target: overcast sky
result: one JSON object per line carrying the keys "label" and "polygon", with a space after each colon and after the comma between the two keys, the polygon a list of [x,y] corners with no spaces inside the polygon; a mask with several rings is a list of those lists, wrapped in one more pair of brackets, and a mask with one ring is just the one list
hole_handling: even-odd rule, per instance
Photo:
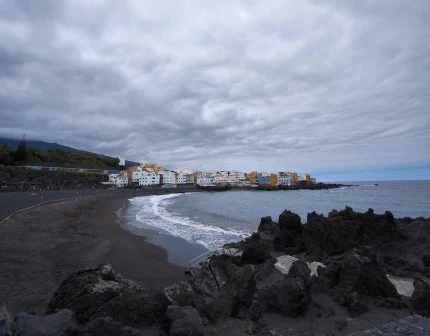
{"label": "overcast sky", "polygon": [[172,168],[260,170],[271,171],[294,169],[318,174],[354,171],[372,171],[397,168],[420,167],[422,174],[430,173],[430,0],[310,1],[191,1],[126,1],[80,0],[58,1],[0,0],[0,136],[19,137],[24,133],[28,138],[56,142],[95,152],[124,156],[131,160],[159,162]]}

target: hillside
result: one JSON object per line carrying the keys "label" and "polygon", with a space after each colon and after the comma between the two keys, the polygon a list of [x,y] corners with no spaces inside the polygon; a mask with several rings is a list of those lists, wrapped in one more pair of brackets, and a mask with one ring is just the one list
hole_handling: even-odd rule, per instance
{"label": "hillside", "polygon": [[[53,143],[37,140],[26,140],[27,148],[37,150],[43,153],[47,153],[50,151],[58,151],[63,152],[74,155],[77,154],[87,155],[99,157],[103,159],[112,160],[117,159],[103,154],[94,153],[55,143]],[[16,150],[21,140],[8,138],[0,138],[0,147],[5,146],[13,150]],[[131,161],[126,160],[125,165],[126,168],[131,167],[129,166],[139,165],[139,163]],[[92,168],[91,166],[87,168]]]}

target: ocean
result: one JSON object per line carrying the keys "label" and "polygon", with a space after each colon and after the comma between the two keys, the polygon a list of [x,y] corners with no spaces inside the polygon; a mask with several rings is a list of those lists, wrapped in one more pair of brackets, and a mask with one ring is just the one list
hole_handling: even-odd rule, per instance
{"label": "ocean", "polygon": [[272,191],[245,191],[209,192],[147,196],[130,199],[126,217],[126,228],[136,234],[144,235],[151,243],[161,246],[167,251],[170,261],[185,266],[190,259],[208,250],[215,249],[229,242],[241,240],[257,230],[261,217],[270,216],[277,221],[279,215],[285,208],[300,215],[304,224],[309,212],[315,211],[326,215],[333,209],[341,210],[350,205],[355,211],[363,212],[371,208],[377,213],[383,213],[389,209],[396,217],[430,217],[430,181],[393,181],[371,182],[342,182],[346,184],[355,184],[355,186],[324,190]]}

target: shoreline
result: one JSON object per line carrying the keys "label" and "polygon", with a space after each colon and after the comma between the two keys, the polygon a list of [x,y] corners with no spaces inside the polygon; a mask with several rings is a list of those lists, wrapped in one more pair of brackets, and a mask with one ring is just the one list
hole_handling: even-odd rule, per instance
{"label": "shoreline", "polygon": [[180,189],[161,189],[138,192],[115,192],[105,195],[95,195],[85,198],[71,200],[40,206],[17,214],[0,225],[0,302],[6,302],[12,313],[24,311],[42,314],[50,298],[63,280],[72,272],[97,264],[108,263],[126,277],[135,281],[144,287],[154,289],[161,288],[185,279],[185,268],[168,262],[167,253],[164,249],[149,242],[147,238],[133,234],[122,227],[117,215],[118,211],[124,212],[129,198],[148,195],[187,192]]}

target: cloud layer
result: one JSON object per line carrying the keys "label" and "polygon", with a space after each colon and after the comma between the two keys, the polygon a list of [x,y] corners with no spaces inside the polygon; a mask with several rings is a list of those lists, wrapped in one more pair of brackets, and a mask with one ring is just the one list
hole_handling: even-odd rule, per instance
{"label": "cloud layer", "polygon": [[408,2],[395,0],[331,1],[218,1],[204,4],[200,1],[126,1],[82,0],[54,1],[0,0],[0,135],[17,137],[24,133],[30,138],[54,141],[81,148],[142,161],[155,161],[168,165],[203,169],[318,170],[380,167],[386,165],[430,165],[430,2],[425,0]]}

